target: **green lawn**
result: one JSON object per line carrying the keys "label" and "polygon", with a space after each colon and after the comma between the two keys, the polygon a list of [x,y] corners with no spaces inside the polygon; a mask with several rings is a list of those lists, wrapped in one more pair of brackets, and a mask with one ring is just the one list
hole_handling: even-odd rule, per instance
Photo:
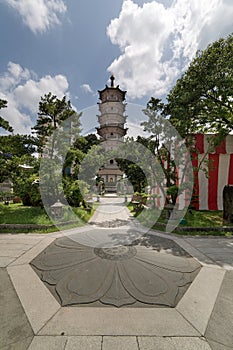
{"label": "green lawn", "polygon": [[[174,232],[178,234],[185,235],[203,235],[226,236],[232,236],[233,232],[228,231],[226,232],[221,229],[223,226],[223,218],[222,220],[223,212],[221,211],[204,211],[188,210],[184,218],[181,223]],[[145,210],[136,214],[133,210],[133,206],[129,202],[128,207],[132,212],[140,221],[144,225],[152,228],[156,230],[165,231],[165,224],[167,223],[166,214],[164,210],[160,213],[154,210],[150,209]],[[202,228],[204,230],[198,231],[185,230],[185,227]],[[218,231],[204,229],[214,227],[219,228]],[[157,215],[158,220],[154,222]]]}
{"label": "green lawn", "polygon": [[201,227],[212,227],[221,226],[223,225],[223,221],[222,216],[223,218],[223,212],[221,211],[201,211],[191,210],[187,212],[185,216],[186,224],[182,226]]}
{"label": "green lawn", "polygon": [[[53,225],[53,223],[50,219],[45,210],[38,207],[28,207],[21,204],[13,204],[5,205],[2,203],[0,203],[0,224],[23,224],[28,225],[26,224],[47,225]],[[81,208],[72,208],[75,213],[81,219],[78,226],[80,226],[87,222],[93,214],[96,207],[95,204],[93,209],[90,213]],[[41,231],[47,232],[56,231],[56,228],[51,228]],[[18,232],[22,232],[20,231],[26,232],[26,229],[15,229],[11,231]],[[1,232],[7,232],[11,229],[1,229]],[[29,231],[38,232],[38,229],[34,230],[30,229]],[[64,227],[69,228],[75,225],[70,225]]]}
{"label": "green lawn", "polygon": [[21,204],[13,204],[5,205],[1,203],[0,206],[0,224],[31,224],[48,225],[52,224],[51,220],[50,219],[47,215],[44,209],[42,209],[39,207],[28,207],[24,206]]}

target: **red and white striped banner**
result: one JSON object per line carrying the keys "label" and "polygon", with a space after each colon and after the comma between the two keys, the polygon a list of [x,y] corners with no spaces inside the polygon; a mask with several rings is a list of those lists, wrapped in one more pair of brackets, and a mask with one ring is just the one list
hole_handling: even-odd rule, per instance
{"label": "red and white striped banner", "polygon": [[[221,144],[214,149],[216,150],[210,150],[208,139],[211,135],[196,134],[196,147],[199,153],[193,155],[193,166],[197,168],[202,163],[201,169],[195,176],[195,191],[197,199],[195,202],[196,209],[203,210],[223,210],[223,189],[225,185],[233,185],[233,135],[228,135]],[[205,158],[207,164],[203,163],[203,158]]]}

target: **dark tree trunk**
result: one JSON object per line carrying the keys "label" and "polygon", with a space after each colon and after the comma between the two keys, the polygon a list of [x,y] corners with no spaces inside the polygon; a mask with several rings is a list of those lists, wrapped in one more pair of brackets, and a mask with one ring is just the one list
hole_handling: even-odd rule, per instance
{"label": "dark tree trunk", "polygon": [[224,187],[223,194],[223,219],[225,223],[233,223],[233,186],[231,185],[227,185]]}

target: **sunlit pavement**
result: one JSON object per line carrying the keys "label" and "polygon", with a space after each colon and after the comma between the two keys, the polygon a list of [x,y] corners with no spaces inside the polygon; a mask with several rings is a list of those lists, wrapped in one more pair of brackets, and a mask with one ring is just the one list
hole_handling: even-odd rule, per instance
{"label": "sunlit pavement", "polygon": [[[0,311],[1,317],[0,340],[0,349],[18,350],[69,349],[86,350],[90,349],[101,350],[113,350],[117,349],[132,350],[173,349],[202,350],[209,349],[220,350],[233,348],[233,238],[222,238],[180,237],[170,234],[168,235],[150,230],[149,234],[154,237],[155,242],[164,239],[172,246],[162,249],[163,267],[166,262],[166,255],[169,260],[174,253],[174,247],[178,246],[194,258],[202,267],[186,292],[175,307],[131,306],[118,307],[111,305],[88,305],[62,306],[49,290],[29,263],[58,239],[63,237],[65,233],[37,234],[0,234],[0,241]],[[100,205],[88,226],[79,229],[80,235],[92,231],[100,232],[102,223],[120,221],[119,229],[127,231],[127,225],[131,225],[132,218],[126,208],[123,201],[116,198],[111,199],[106,197],[100,201]],[[65,237],[69,236],[73,232],[67,231]],[[74,244],[83,244],[75,240]],[[104,230],[108,230],[105,225]]]}

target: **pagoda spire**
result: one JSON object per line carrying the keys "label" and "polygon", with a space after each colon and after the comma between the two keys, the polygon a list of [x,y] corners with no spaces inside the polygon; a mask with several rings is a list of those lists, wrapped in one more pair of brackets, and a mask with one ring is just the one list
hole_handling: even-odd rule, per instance
{"label": "pagoda spire", "polygon": [[111,87],[114,87],[114,81],[115,79],[114,75],[111,75],[110,79],[111,81]]}

